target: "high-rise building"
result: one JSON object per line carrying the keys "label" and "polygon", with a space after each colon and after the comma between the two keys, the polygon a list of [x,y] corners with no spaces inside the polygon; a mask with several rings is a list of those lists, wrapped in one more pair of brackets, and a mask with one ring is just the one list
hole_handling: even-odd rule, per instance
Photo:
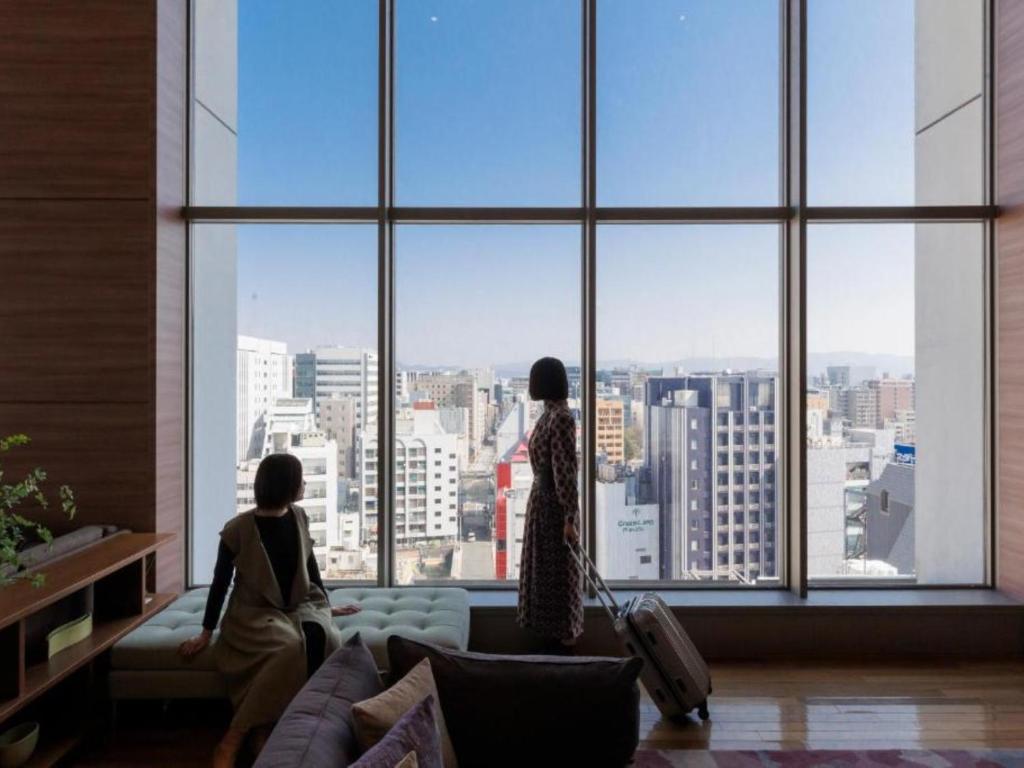
{"label": "high-rise building", "polygon": [[237,339],[237,379],[236,417],[237,443],[236,463],[258,456],[263,443],[267,414],[277,399],[291,396],[292,377],[291,364],[285,343],[239,335]]}
{"label": "high-rise building", "polygon": [[876,428],[879,423],[879,389],[864,384],[844,389],[843,396],[845,407],[844,415],[851,427],[860,428]]}
{"label": "high-rise building", "polygon": [[355,398],[357,427],[363,428],[376,423],[378,404],[378,357],[375,350],[351,347],[326,346],[295,355],[294,396],[312,399],[316,410],[320,400],[336,396]]}
{"label": "high-rise building", "polygon": [[[454,543],[458,534],[458,507],[459,497],[458,436],[444,430],[437,408],[432,402],[423,402],[401,410],[396,416],[394,533],[397,546],[401,547],[429,541]],[[375,540],[378,528],[377,441],[376,431],[361,430],[358,437],[361,490],[362,541]]]}
{"label": "high-rise building", "polygon": [[915,383],[913,379],[887,379],[869,381],[867,385],[878,392],[878,420],[877,427],[882,427],[885,421],[894,419],[897,411],[914,411],[914,399]]}
{"label": "high-rise building", "polygon": [[622,400],[610,400],[598,399],[596,403],[596,446],[598,451],[606,455],[608,462],[615,464],[620,464],[624,462],[624,409]]}
{"label": "high-rise building", "polygon": [[350,478],[355,477],[355,457],[354,452],[355,434],[359,426],[357,414],[358,400],[355,396],[332,395],[319,400],[317,404],[317,418],[318,424],[328,438],[336,442],[338,453],[337,465],[339,477]]}
{"label": "high-rise building", "polygon": [[776,463],[775,418],[778,397],[775,374],[749,373],[649,378],[646,391],[645,452],[652,499],[640,499],[660,504],[660,570],[663,579],[730,579],[746,581],[776,577]]}

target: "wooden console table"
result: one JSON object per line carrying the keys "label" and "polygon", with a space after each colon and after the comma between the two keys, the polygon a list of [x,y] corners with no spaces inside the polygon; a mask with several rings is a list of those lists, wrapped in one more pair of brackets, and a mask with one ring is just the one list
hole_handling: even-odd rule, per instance
{"label": "wooden console table", "polygon": [[[177,595],[146,592],[147,558],[176,537],[170,533],[118,533],[38,568],[45,576],[45,584],[37,589],[25,580],[0,588],[0,724],[52,687],[108,649],[121,638],[172,602]],[[89,594],[93,608],[93,630],[90,636],[46,660],[33,662],[26,648],[26,623],[35,614],[59,601],[74,597],[77,593]]]}

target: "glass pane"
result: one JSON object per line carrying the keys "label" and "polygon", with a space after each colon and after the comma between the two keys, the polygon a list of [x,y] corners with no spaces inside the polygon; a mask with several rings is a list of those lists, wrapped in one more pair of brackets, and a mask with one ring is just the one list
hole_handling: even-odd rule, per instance
{"label": "glass pane", "polygon": [[985,580],[984,449],[984,326],[985,322],[983,225],[930,223],[882,225],[814,225],[808,232],[808,317],[807,468],[809,576],[820,580],[893,579],[919,584],[979,584]]}
{"label": "glass pane", "polygon": [[395,528],[396,542],[396,581],[402,584],[435,579],[517,580],[526,505],[532,479],[526,446],[530,431],[543,406],[528,400],[527,377],[532,361],[547,354],[564,360],[573,383],[569,405],[578,412],[580,341],[580,228],[572,226],[402,226],[396,232],[396,359],[397,363]]}
{"label": "glass pane", "polygon": [[777,425],[780,392],[777,360],[779,345],[779,228],[773,225],[656,226],[603,226],[598,229],[597,300],[597,563],[606,578],[677,580],[778,586],[780,529],[777,476],[781,477]]}
{"label": "glass pane", "polygon": [[284,3],[273,0],[246,0],[237,3],[218,0],[195,0],[195,97],[193,101],[194,201],[200,205],[377,205],[377,51],[378,5],[374,0],[307,0],[301,3]]}
{"label": "glass pane", "polygon": [[598,201],[601,205],[668,206],[778,205],[779,192],[780,56],[780,5],[770,0],[648,0],[597,0],[598,55],[597,98]]}
{"label": "glass pane", "polygon": [[580,205],[580,11],[578,2],[541,0],[435,0],[429,4],[414,0],[396,1],[396,198],[401,205],[530,206]]}
{"label": "glass pane", "polygon": [[811,205],[912,205],[977,204],[983,202],[984,100],[984,0],[810,0],[808,11],[808,195]]}
{"label": "glass pane", "polygon": [[271,453],[292,453],[302,460],[306,489],[300,504],[309,516],[315,556],[326,579],[376,579],[376,531],[365,524],[360,505],[367,480],[356,458],[356,441],[361,429],[375,429],[377,418],[377,234],[374,226],[202,225],[193,227],[193,579],[198,583],[210,582],[220,528],[232,514],[254,508],[253,480],[260,459]]}

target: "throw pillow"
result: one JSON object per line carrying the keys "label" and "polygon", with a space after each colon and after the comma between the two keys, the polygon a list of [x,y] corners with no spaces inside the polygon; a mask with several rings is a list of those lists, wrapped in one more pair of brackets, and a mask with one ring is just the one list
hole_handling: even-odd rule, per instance
{"label": "throw pillow", "polygon": [[351,763],[360,752],[350,710],[353,703],[379,694],[383,689],[372,652],[362,643],[361,636],[357,633],[326,660],[297,695],[278,722],[255,764],[255,768],[331,768]]}
{"label": "throw pillow", "polygon": [[368,749],[380,741],[405,713],[428,696],[432,696],[434,712],[441,739],[444,768],[458,768],[455,752],[450,741],[441,708],[438,704],[439,697],[431,670],[430,662],[425,659],[420,663],[412,667],[405,676],[384,692],[370,699],[356,703],[352,709],[357,740],[363,749]]}
{"label": "throw pillow", "polygon": [[434,717],[435,699],[431,694],[407,711],[378,743],[368,750],[351,768],[442,768],[443,761],[437,724]]}
{"label": "throw pillow", "polygon": [[577,765],[592,768],[627,765],[639,742],[639,691],[637,680],[643,662],[638,658],[517,656],[455,651],[394,636],[387,639],[390,672],[396,676],[429,660],[452,741],[463,768],[517,768],[539,764],[538,755],[543,755],[545,765]]}

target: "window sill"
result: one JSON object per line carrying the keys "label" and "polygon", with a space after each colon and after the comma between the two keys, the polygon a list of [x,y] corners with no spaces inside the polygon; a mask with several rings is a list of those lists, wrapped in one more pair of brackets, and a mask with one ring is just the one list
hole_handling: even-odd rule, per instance
{"label": "window sill", "polygon": [[[749,610],[794,611],[902,610],[914,609],[962,611],[966,609],[1003,610],[1020,613],[1024,604],[997,590],[985,588],[966,589],[833,589],[811,590],[807,598],[802,599],[787,590],[767,589],[735,590],[663,590],[658,593],[669,606],[695,612],[745,611]],[[514,589],[504,590],[470,590],[470,604],[473,611],[504,610],[517,607],[518,595]],[[641,593],[635,590],[614,590],[616,599],[620,604]],[[603,610],[597,598],[585,598],[584,607],[589,612]]]}

